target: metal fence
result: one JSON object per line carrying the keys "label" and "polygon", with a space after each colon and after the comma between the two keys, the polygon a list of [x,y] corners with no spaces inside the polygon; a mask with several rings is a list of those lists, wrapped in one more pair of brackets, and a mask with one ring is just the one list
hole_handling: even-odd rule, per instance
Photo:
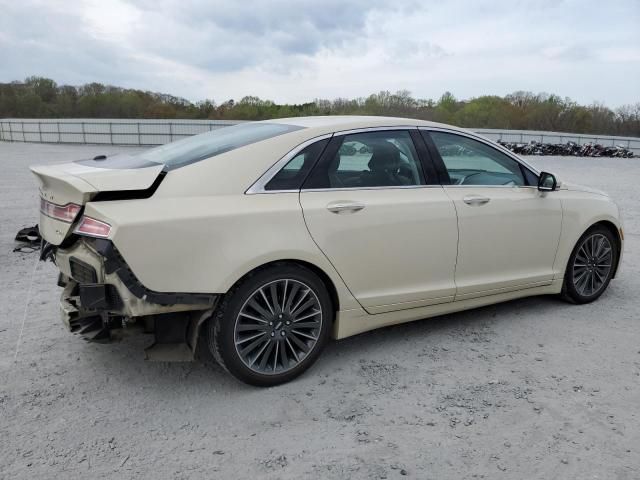
{"label": "metal fence", "polygon": [[621,145],[633,151],[635,155],[640,155],[640,138],[636,137],[627,137],[557,132],[518,130],[480,129],[472,129],[477,133],[493,140],[500,140],[505,142],[526,143],[533,141],[542,143],[561,144],[565,144],[571,141],[581,145],[587,143],[600,144],[604,146],[612,146]]}
{"label": "metal fence", "polygon": [[[240,123],[242,121],[208,120],[177,120],[117,119],[0,119],[0,140],[18,142],[98,144],[154,146],[163,144],[189,136]],[[571,141],[581,144],[590,143],[597,143],[607,146],[621,145],[633,151],[636,155],[640,155],[640,138],[536,131],[518,130],[470,129],[493,140],[527,143],[531,141],[546,143],[564,143]]]}
{"label": "metal fence", "polygon": [[0,119],[0,140],[18,142],[67,143],[153,146],[167,143],[186,137],[239,123],[241,121],[207,120],[160,120],[118,119]]}

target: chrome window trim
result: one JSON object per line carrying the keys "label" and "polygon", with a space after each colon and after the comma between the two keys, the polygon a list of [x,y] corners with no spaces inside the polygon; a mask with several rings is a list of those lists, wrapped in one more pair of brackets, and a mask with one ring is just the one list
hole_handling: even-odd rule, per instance
{"label": "chrome window trim", "polygon": [[[318,136],[301,143],[289,152],[268,169],[264,174],[245,191],[245,194],[262,194],[285,193],[293,193],[300,192],[300,189],[292,190],[265,190],[266,184],[292,159],[302,150],[315,142],[336,136],[340,136],[378,131],[401,130],[416,130],[419,128],[414,125],[406,125],[402,126],[381,126],[344,130]],[[409,186],[383,187],[370,187],[366,188],[354,187],[344,187],[333,189],[304,189],[304,191],[334,191],[372,189],[403,188],[418,188],[432,185],[413,185]],[[442,185],[433,185],[440,187]]]}
{"label": "chrome window trim", "polygon": [[342,191],[350,191],[373,190],[386,190],[409,189],[437,188],[444,188],[444,186],[439,184],[432,184],[430,185],[410,185],[388,186],[355,187],[348,187],[326,188],[312,188],[302,189],[301,192],[319,192]]}
{"label": "chrome window trim", "polygon": [[418,127],[419,130],[430,131],[441,131],[439,132],[454,134],[468,137],[477,141],[479,141],[495,149],[511,158],[518,163],[532,172],[537,176],[540,176],[540,171],[512,152],[501,145],[472,132],[467,131],[463,131],[441,127],[434,127],[427,126],[423,127]]}
{"label": "chrome window trim", "polygon": [[[440,184],[436,185],[419,184],[417,185],[380,186],[362,187],[347,187],[325,188],[307,188],[299,190],[302,192],[320,192],[343,191],[376,190],[416,189],[417,188],[440,188],[444,187]],[[401,126],[386,126],[366,127],[362,128],[338,131],[334,132],[334,136],[344,136],[371,132],[384,131],[403,131],[416,130],[419,128],[414,125],[405,125]]]}
{"label": "chrome window trim", "polygon": [[509,157],[538,176],[540,172],[535,168],[509,150],[494,142],[472,132],[464,131],[442,127],[420,126],[404,125],[402,126],[383,126],[369,127],[339,131],[314,137],[296,146],[274,164],[256,181],[246,190],[244,194],[298,193],[302,191],[319,192],[340,191],[376,190],[428,188],[442,188],[446,187],[461,188],[526,188],[537,189],[537,186],[499,185],[416,185],[394,186],[358,187],[349,187],[308,189],[265,190],[266,184],[292,159],[301,151],[313,143],[336,136],[341,136],[378,131],[401,130],[413,130],[438,131],[467,137],[485,144],[490,147],[495,149]]}
{"label": "chrome window trim", "polygon": [[333,133],[329,133],[312,138],[296,146],[281,158],[256,180],[245,192],[245,194],[280,193],[290,193],[299,192],[299,189],[277,190],[265,190],[266,185],[284,166],[304,149],[313,143],[333,137]]}
{"label": "chrome window trim", "polygon": [[537,186],[525,185],[473,185],[458,184],[454,185],[443,185],[444,188],[499,188],[520,189],[529,189],[538,190]]}
{"label": "chrome window trim", "polygon": [[372,132],[380,131],[401,130],[415,130],[419,128],[414,125],[409,125],[399,126],[385,126],[367,127],[355,129],[336,131],[334,133],[335,136],[339,136],[356,134]]}

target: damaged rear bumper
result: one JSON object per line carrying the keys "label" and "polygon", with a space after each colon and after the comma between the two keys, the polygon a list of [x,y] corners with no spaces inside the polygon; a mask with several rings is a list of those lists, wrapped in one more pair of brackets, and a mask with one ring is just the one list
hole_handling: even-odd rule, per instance
{"label": "damaged rear bumper", "polygon": [[71,332],[80,334],[89,341],[107,342],[120,339],[125,336],[142,333],[155,333],[156,343],[146,352],[149,358],[157,360],[191,360],[195,351],[199,327],[213,310],[220,295],[214,294],[156,292],[145,287],[135,276],[115,247],[109,240],[81,238],[67,248],[57,248],[51,254],[60,271],[59,284],[63,288],[60,303],[62,321]]}

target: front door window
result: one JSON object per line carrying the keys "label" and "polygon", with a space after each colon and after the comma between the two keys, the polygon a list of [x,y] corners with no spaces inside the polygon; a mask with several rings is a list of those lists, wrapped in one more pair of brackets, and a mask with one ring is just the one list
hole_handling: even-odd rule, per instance
{"label": "front door window", "polygon": [[436,131],[429,133],[441,157],[449,176],[451,185],[506,186],[524,186],[529,184],[523,167],[514,159],[482,142],[460,135]]}

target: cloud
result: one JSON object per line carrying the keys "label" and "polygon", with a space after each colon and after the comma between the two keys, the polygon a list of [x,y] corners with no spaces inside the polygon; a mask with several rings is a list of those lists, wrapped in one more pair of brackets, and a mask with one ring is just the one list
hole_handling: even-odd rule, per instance
{"label": "cloud", "polygon": [[[613,106],[639,101],[640,59],[640,8],[636,0],[620,0],[615,2],[530,0],[465,1],[405,0],[247,0],[240,2],[216,0],[84,0],[77,2],[35,0],[0,0],[0,81],[17,80],[33,74],[51,77],[60,83],[80,84],[93,81],[171,93],[191,99],[213,98],[220,101],[252,94],[282,102],[365,95],[383,89],[408,89],[421,98],[437,97],[446,90],[464,98],[486,94],[504,94],[517,90],[549,91],[584,102],[600,100]],[[615,29],[602,18],[615,19]]]}

